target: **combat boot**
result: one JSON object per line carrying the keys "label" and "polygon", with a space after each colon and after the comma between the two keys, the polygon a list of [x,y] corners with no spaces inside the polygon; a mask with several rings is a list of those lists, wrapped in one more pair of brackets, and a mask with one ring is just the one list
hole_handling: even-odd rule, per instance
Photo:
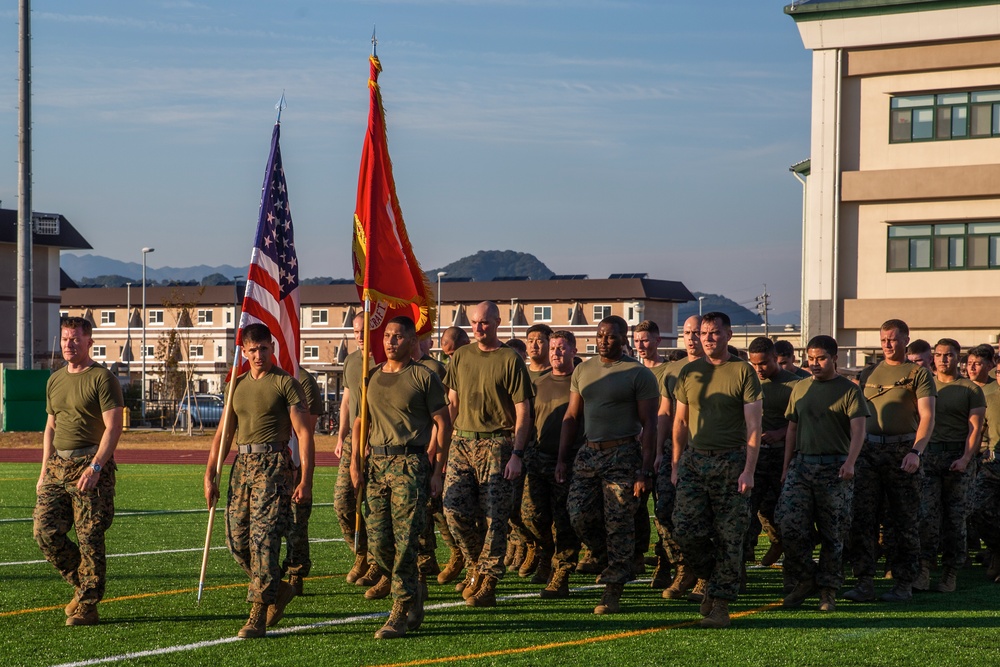
{"label": "combat boot", "polygon": [[529,543],[526,547],[523,561],[521,565],[518,569],[518,575],[523,578],[532,574],[538,567],[540,558],[540,554],[537,546],[533,543]]}
{"label": "combat boot", "polygon": [[816,591],[816,587],[815,580],[811,577],[800,581],[791,592],[784,597],[782,604],[783,608],[796,608],[802,605],[804,601]]}
{"label": "combat boot", "polygon": [[76,611],[79,605],[79,600],[75,591],[74,595],[70,602],[65,606],[64,610],[66,617],[72,616]]}
{"label": "combat boot", "polygon": [[930,589],[930,575],[931,563],[927,560],[921,559],[919,563],[919,572],[916,579],[912,585],[913,590],[924,592]]}
{"label": "combat boot", "polygon": [[238,631],[238,637],[243,638],[260,638],[265,636],[266,632],[266,626],[268,605],[258,602],[252,604],[248,620],[244,626]]}
{"label": "combat boot", "polygon": [[277,595],[274,603],[267,608],[267,619],[266,623],[267,627],[274,627],[283,617],[284,611],[287,605],[296,595],[296,590],[292,585],[284,581],[279,581]]}
{"label": "combat boot", "polygon": [[712,596],[705,594],[699,606],[699,612],[701,616],[706,617],[710,615],[714,605],[714,599]]}
{"label": "combat boot", "polygon": [[67,616],[65,624],[68,626],[85,626],[98,625],[99,619],[96,604],[90,603],[78,603],[78,604],[72,615]]}
{"label": "combat boot", "polygon": [[577,573],[586,574],[600,574],[605,568],[607,564],[606,559],[598,559],[591,554],[585,557],[581,557],[577,565],[576,570]]}
{"label": "combat boot", "polygon": [[471,562],[466,569],[466,577],[455,585],[455,591],[464,594],[464,590],[476,582],[476,569],[477,563]]}
{"label": "combat boot", "polygon": [[760,564],[765,567],[769,567],[776,564],[783,553],[783,544],[779,541],[772,541],[767,551],[761,559]]}
{"label": "combat boot", "polygon": [[541,553],[538,564],[530,583],[539,584],[547,584],[553,572],[552,563],[552,554]]}
{"label": "combat boot", "polygon": [[526,546],[518,541],[515,546],[514,556],[510,565],[507,571],[514,572],[518,572],[525,561],[526,553]]}
{"label": "combat boot", "polygon": [[453,581],[459,577],[465,564],[464,558],[461,551],[455,551],[451,553],[449,560],[437,578],[438,584],[446,584]]}
{"label": "combat boot", "polygon": [[656,558],[656,564],[652,576],[650,587],[657,590],[664,590],[671,585],[670,574],[670,564],[667,558],[662,554],[658,554]]}
{"label": "combat boot", "polygon": [[687,596],[687,600],[690,602],[702,602],[706,594],[707,580],[698,578],[694,588]]}
{"label": "combat boot", "polygon": [[828,587],[824,587],[820,589],[819,596],[820,598],[819,611],[828,612],[834,611],[836,608],[835,598],[836,600],[836,589]]}
{"label": "combat boot", "polygon": [[477,571],[471,570],[466,579],[466,584],[462,592],[462,597],[467,600],[475,595],[483,580],[483,575]]}
{"label": "combat boot", "polygon": [[375,584],[365,591],[364,598],[371,600],[383,599],[389,595],[391,587],[391,581],[390,577],[383,575]]}
{"label": "combat boot", "polygon": [[354,564],[346,576],[347,583],[356,583],[358,579],[364,575],[367,570],[366,555],[364,554],[358,554],[355,559]]}
{"label": "combat boot", "polygon": [[417,630],[421,625],[424,618],[424,603],[426,596],[424,589],[426,585],[425,580],[422,585],[418,584],[418,588],[416,596],[410,603],[406,619],[406,626],[407,630]]}
{"label": "combat boot", "polygon": [[640,575],[645,574],[645,558],[644,554],[635,554],[633,561],[633,566],[632,570],[633,576],[632,578],[633,580]]}
{"label": "combat boot", "polygon": [[912,599],[912,585],[896,580],[894,587],[888,592],[881,595],[880,600],[887,602],[905,602]]}
{"label": "combat boot", "polygon": [[624,588],[623,584],[610,583],[605,585],[605,589],[602,598],[601,603],[594,608],[593,613],[597,615],[604,615],[618,613],[620,610],[620,598]]}
{"label": "combat boot", "polygon": [[540,597],[544,599],[569,598],[569,571],[565,569],[556,569],[553,573],[545,589],[540,592]]}
{"label": "combat boot", "polygon": [[937,591],[943,593],[950,593],[956,591],[957,579],[957,572],[956,568],[945,566],[943,570],[941,578],[936,588]]}
{"label": "combat boot", "polygon": [[699,622],[700,627],[706,628],[719,629],[725,628],[730,626],[731,622],[728,610],[728,600],[713,598],[713,605],[710,613]]}
{"label": "combat boot", "polygon": [[380,567],[377,564],[373,563],[368,566],[365,574],[355,580],[355,585],[369,587],[377,583],[383,575]]}
{"label": "combat boot", "polygon": [[872,577],[859,577],[854,588],[850,589],[844,593],[843,598],[849,600],[857,602],[871,602],[875,600],[874,585]]}
{"label": "combat boot", "polygon": [[297,575],[290,575],[289,579],[289,583],[295,590],[296,597],[303,595],[304,585],[304,577]]}
{"label": "combat boot", "polygon": [[494,607],[497,605],[495,591],[497,583],[497,577],[487,574],[482,576],[482,580],[474,595],[466,599],[467,606],[476,607]]}
{"label": "combat boot", "polygon": [[394,600],[392,608],[386,623],[374,634],[374,638],[379,639],[390,639],[399,638],[405,636],[407,629],[407,619],[409,608],[408,604],[399,600]]}
{"label": "combat boot", "polygon": [[682,599],[686,598],[688,593],[696,584],[698,580],[693,571],[681,563],[677,568],[676,576],[670,586],[663,591],[662,597],[666,599]]}
{"label": "combat boot", "polygon": [[515,542],[508,538],[507,543],[506,551],[503,563],[504,563],[504,566],[509,568],[513,562],[516,546]]}

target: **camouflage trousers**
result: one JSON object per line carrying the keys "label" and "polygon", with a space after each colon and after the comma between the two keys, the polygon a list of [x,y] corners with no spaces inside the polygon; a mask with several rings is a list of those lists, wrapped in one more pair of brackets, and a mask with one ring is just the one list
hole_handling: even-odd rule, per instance
{"label": "camouflage trousers", "polygon": [[367,527],[369,551],[383,572],[391,573],[391,593],[394,599],[409,602],[416,598],[419,588],[417,561],[420,537],[427,522],[431,467],[426,455],[421,453],[384,456],[372,455],[366,461],[366,488],[364,512]]}
{"label": "camouflage trousers", "polygon": [[658,534],[663,543],[663,548],[670,563],[674,565],[684,564],[683,556],[679,545],[674,537],[675,529],[673,519],[676,497],[676,489],[671,480],[672,470],[672,464],[669,455],[665,455],[656,476],[656,495],[654,509]]}
{"label": "camouflage trousers", "polygon": [[633,561],[635,554],[635,518],[639,501],[633,494],[637,471],[641,468],[642,456],[639,442],[632,442],[604,450],[599,450],[588,445],[581,447],[574,460],[572,477],[566,503],[571,523],[577,535],[592,554],[601,553],[602,545],[606,544],[608,565],[596,580],[601,584],[624,584],[633,578]]}
{"label": "camouflage trousers", "polygon": [[[109,459],[100,472],[96,488],[84,494],[77,490],[76,484],[93,459],[92,454],[67,460],[55,453],[45,462],[45,472],[33,514],[33,536],[44,556],[76,590],[78,600],[84,604],[95,604],[101,601],[105,593],[106,573],[105,533],[113,524],[116,475],[116,465],[113,459]],[[66,537],[70,530],[75,528],[78,544]]]}
{"label": "camouflage trousers", "polygon": [[1000,461],[994,458],[990,462],[980,465],[973,489],[971,519],[985,545],[995,554],[1000,554]]}
{"label": "camouflage trousers", "polygon": [[[508,540],[519,546],[526,546],[535,542],[534,537],[522,517],[522,505],[525,492],[526,475],[522,474],[511,482],[512,486],[511,497],[511,510],[509,522]],[[529,452],[531,448],[526,448]]]}
{"label": "camouflage trousers", "polygon": [[755,551],[762,529],[772,543],[781,541],[780,532],[775,520],[775,512],[782,489],[781,477],[784,463],[784,443],[770,447],[761,446],[754,476],[754,485],[750,497],[750,523],[744,548],[745,559],[749,562],[755,560]]}
{"label": "camouflage trousers", "polygon": [[[311,498],[304,503],[291,503],[291,520],[286,537],[286,556],[282,564],[282,573],[303,577],[308,576],[311,569],[311,563],[308,530],[308,523],[312,512],[313,502]],[[301,481],[301,467],[294,467],[293,490]]]}
{"label": "camouflage trousers", "polygon": [[886,498],[886,511],[892,518],[894,541],[892,552],[885,556],[892,565],[893,578],[904,584],[912,584],[918,574],[919,540],[919,518],[921,479],[921,471],[912,474],[904,472],[900,467],[903,459],[913,445],[909,443],[881,444],[866,442],[857,463],[856,470],[849,555],[854,575],[858,577],[875,577],[879,528],[878,512],[883,492]]}
{"label": "camouflage trousers", "polygon": [[254,603],[274,604],[282,575],[280,557],[281,539],[286,535],[291,519],[291,499],[294,477],[290,454],[287,448],[281,452],[252,454],[238,454],[230,475],[226,513],[226,529],[228,546],[236,561],[250,577],[247,600]]}
{"label": "camouflage trousers", "polygon": [[526,460],[526,470],[525,493],[522,506],[523,519],[533,538],[541,546],[542,558],[553,559],[553,570],[572,572],[578,560],[580,541],[573,528],[567,507],[567,502],[571,479],[561,484],[555,480],[556,454],[529,450]]}
{"label": "camouflage trousers", "polygon": [[[353,552],[355,548],[355,536],[357,497],[351,481],[350,471],[351,449],[351,439],[349,435],[344,440],[334,491],[334,508],[345,542]],[[357,553],[362,555],[367,553],[367,536],[363,518],[357,536]]]}
{"label": "camouflage trousers", "polygon": [[749,523],[749,498],[739,493],[738,480],[745,466],[746,456],[744,448],[728,451],[704,453],[688,448],[678,462],[678,477],[674,515],[674,536],[684,555],[686,564],[690,566],[697,577],[708,581],[708,592],[711,596],[731,601],[737,599],[739,593],[745,536]]}
{"label": "camouflage trousers", "polygon": [[426,576],[440,572],[440,568],[437,563],[436,556],[437,541],[435,534],[435,522],[433,518],[436,513],[441,512],[441,498],[432,498],[428,488],[426,510],[426,515],[423,529],[418,540],[418,549],[417,564],[419,573]]}
{"label": "camouflage trousers", "polygon": [[965,564],[967,553],[967,523],[969,492],[975,473],[976,461],[971,461],[963,474],[948,470],[954,461],[962,456],[963,451],[947,452],[931,451],[929,446],[921,458],[922,478],[919,532],[920,546],[920,559],[932,562],[936,561],[938,553],[942,553],[942,566],[960,568]]}
{"label": "camouflage trousers", "polygon": [[510,515],[512,484],[502,476],[512,454],[512,440],[508,437],[471,439],[455,434],[452,438],[444,488],[443,507],[452,534],[457,539],[467,564],[477,563],[477,571],[502,579],[506,569],[503,563],[506,551],[508,524]]}
{"label": "camouflage trousers", "polygon": [[[791,462],[775,513],[781,532],[785,556],[783,566],[790,580],[799,581],[814,579],[819,587],[838,589],[843,583],[843,559],[846,540],[851,526],[854,480],[845,481],[839,478],[839,471],[845,457],[836,462],[809,463],[799,454]],[[820,546],[819,564],[814,561],[812,555],[818,538]]]}

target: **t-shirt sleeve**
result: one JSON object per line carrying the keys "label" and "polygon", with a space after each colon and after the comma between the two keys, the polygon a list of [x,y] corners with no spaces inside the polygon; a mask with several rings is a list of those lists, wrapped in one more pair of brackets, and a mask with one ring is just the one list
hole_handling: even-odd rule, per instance
{"label": "t-shirt sleeve", "polygon": [[102,413],[116,408],[124,408],[124,402],[122,389],[119,381],[108,371],[102,372],[102,378],[97,388]]}
{"label": "t-shirt sleeve", "polygon": [[803,392],[798,385],[806,383],[795,383],[792,389],[786,409],[785,413],[785,417],[788,421],[797,423],[798,420],[796,408],[796,404]]}
{"label": "t-shirt sleeve", "polygon": [[930,373],[927,369],[920,367],[914,378],[915,392],[917,398],[933,397],[937,396],[936,386]]}
{"label": "t-shirt sleeve", "polygon": [[526,366],[523,360],[514,352],[512,355],[512,369],[510,385],[508,389],[513,403],[519,403],[523,401],[530,400],[534,394],[534,390],[532,382]]}
{"label": "t-shirt sleeve", "polygon": [[429,414],[433,414],[438,411],[448,406],[448,401],[446,395],[447,389],[439,378],[437,374],[428,370],[426,384],[426,406]]}
{"label": "t-shirt sleeve", "polygon": [[744,404],[753,403],[763,398],[763,394],[761,384],[757,375],[748,364],[744,364],[745,368],[741,369],[744,376],[744,381],[743,400]]}
{"label": "t-shirt sleeve", "polygon": [[685,387],[688,374],[686,367],[679,373],[673,388],[674,399],[679,403],[688,404],[687,392]]}
{"label": "t-shirt sleeve", "polygon": [[986,401],[984,391],[978,386],[974,385],[970,394],[970,409],[982,408],[986,408]]}
{"label": "t-shirt sleeve", "polygon": [[643,400],[656,399],[660,397],[661,393],[657,378],[648,368],[640,365],[640,372],[636,374],[636,385],[635,390],[637,400]]}
{"label": "t-shirt sleeve", "polygon": [[870,414],[868,407],[868,402],[865,398],[861,386],[853,386],[848,397],[848,416],[852,419],[859,417],[863,417],[867,418]]}
{"label": "t-shirt sleeve", "polygon": [[448,389],[458,391],[457,376],[456,367],[457,369],[457,364],[458,350],[453,355],[450,362],[446,365],[444,376],[442,379],[444,386]]}
{"label": "t-shirt sleeve", "polygon": [[310,414],[315,415],[321,415],[323,412],[323,405],[318,384],[311,374],[307,371],[303,371],[301,375],[300,383],[306,403],[309,409]]}
{"label": "t-shirt sleeve", "polygon": [[301,403],[305,405],[306,401],[301,384],[293,377],[287,375],[287,379],[282,384],[282,394],[285,398],[289,406],[297,405]]}

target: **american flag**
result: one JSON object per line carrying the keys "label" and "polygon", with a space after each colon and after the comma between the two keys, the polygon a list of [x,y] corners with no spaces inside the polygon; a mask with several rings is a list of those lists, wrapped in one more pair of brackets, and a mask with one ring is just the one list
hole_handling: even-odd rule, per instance
{"label": "american flag", "polygon": [[[276,123],[273,130],[270,155],[263,185],[258,225],[251,259],[239,328],[258,322],[266,324],[275,339],[274,362],[291,375],[297,377],[300,340],[298,269],[288,197],[279,144],[280,124]],[[236,342],[238,348],[242,342],[238,332]],[[241,372],[248,369],[244,361]]]}

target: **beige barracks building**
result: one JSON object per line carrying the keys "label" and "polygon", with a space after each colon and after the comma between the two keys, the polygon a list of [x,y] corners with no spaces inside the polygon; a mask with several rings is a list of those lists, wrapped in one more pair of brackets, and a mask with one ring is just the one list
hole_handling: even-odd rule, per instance
{"label": "beige barracks building", "polygon": [[1000,2],[977,0],[802,0],[786,7],[813,59],[811,142],[809,167],[793,169],[806,177],[803,230],[803,338],[822,333],[835,335],[842,345],[878,346],[878,326],[890,316],[907,320],[913,336],[931,340],[950,335],[965,345],[996,341],[1000,328]]}

